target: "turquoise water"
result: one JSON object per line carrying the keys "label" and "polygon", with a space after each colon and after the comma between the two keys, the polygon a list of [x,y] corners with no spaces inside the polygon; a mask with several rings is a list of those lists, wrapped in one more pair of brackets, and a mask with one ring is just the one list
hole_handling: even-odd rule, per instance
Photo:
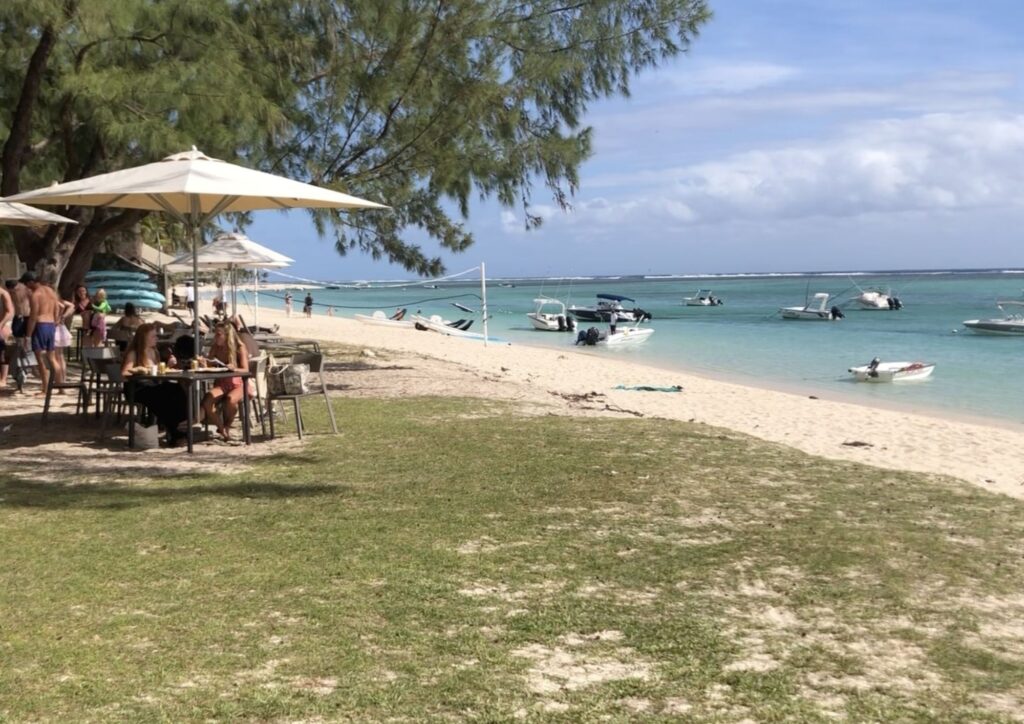
{"label": "turquoise water", "polygon": [[[488,283],[489,332],[508,341],[555,347],[571,346],[575,335],[534,331],[525,316],[539,293],[581,305],[593,305],[595,293],[617,293],[635,298],[638,306],[652,313],[655,333],[646,344],[630,349],[602,349],[599,353],[621,356],[658,365],[851,396],[867,401],[1024,422],[1024,338],[976,335],[963,329],[962,320],[1003,316],[994,305],[997,298],[1021,298],[1024,274],[999,272],[869,274],[864,276],[814,275],[688,279],[614,278],[566,281],[514,280],[514,287]],[[334,304],[338,317],[401,306],[453,319],[469,316],[450,305],[454,301],[479,310],[479,283],[441,283],[436,290],[422,287],[314,290],[318,315]],[[847,317],[837,323],[785,321],[777,316],[778,307],[802,305],[807,293],[828,292],[848,298],[857,294],[853,281],[863,287],[891,287],[906,305],[900,312],[858,311],[852,304],[843,306]],[[878,356],[884,361],[917,360],[937,363],[935,374],[926,381],[898,384],[855,384],[850,381],[847,368]],[[692,295],[698,287],[710,288],[726,305],[712,308],[682,306],[682,297]],[[261,294],[261,301],[280,308],[280,293]],[[297,311],[305,292],[293,292]],[[479,314],[473,329],[480,332]]]}

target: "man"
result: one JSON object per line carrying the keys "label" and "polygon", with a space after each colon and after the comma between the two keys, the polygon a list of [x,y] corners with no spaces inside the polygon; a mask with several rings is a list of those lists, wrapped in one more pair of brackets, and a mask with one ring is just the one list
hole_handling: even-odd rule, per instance
{"label": "man", "polygon": [[0,286],[0,392],[6,391],[9,368],[9,362],[7,358],[6,341],[10,333],[10,324],[14,316],[14,304],[10,295],[4,287]]}
{"label": "man", "polygon": [[[48,285],[40,283],[34,273],[26,272],[21,278],[21,283],[30,291],[30,312],[27,323],[25,345],[31,341],[31,349],[35,353],[38,364],[38,371],[42,386],[41,394],[45,394],[49,383],[49,369],[60,370],[63,366],[58,358],[55,343],[56,324],[61,315],[62,304],[56,292]],[[44,357],[50,361],[49,367],[44,361]]]}
{"label": "man", "polygon": [[311,318],[314,301],[311,293],[307,292],[304,301],[304,306],[303,311],[306,317]]}
{"label": "man", "polygon": [[195,288],[192,283],[186,281],[186,308],[192,312],[194,317],[196,313],[195,294]]}
{"label": "man", "polygon": [[18,342],[26,337],[27,320],[30,314],[30,301],[31,293],[24,284],[16,280],[9,280],[5,283],[14,304],[14,314],[11,324],[12,335]]}

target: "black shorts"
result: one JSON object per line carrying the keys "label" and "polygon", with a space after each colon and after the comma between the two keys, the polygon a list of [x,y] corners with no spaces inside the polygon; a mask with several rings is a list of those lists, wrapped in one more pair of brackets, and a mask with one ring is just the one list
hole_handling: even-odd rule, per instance
{"label": "black shorts", "polygon": [[23,316],[14,316],[11,325],[12,336],[16,338],[23,338],[27,336],[27,324],[28,318]]}

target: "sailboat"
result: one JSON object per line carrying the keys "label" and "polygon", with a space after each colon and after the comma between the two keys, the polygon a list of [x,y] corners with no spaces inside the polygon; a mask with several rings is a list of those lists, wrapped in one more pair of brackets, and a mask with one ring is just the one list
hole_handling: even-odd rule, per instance
{"label": "sailboat", "polygon": [[831,295],[827,293],[815,293],[812,301],[808,301],[802,306],[783,307],[779,310],[783,319],[795,320],[832,321],[842,319],[844,315],[837,305],[829,306]]}

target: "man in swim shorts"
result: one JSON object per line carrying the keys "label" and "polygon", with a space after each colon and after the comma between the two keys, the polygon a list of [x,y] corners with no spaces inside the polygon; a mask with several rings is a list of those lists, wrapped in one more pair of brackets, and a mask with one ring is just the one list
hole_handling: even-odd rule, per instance
{"label": "man in swim shorts", "polygon": [[[49,369],[61,370],[60,361],[56,359],[57,352],[55,346],[55,331],[61,304],[59,297],[52,287],[40,282],[33,272],[25,272],[20,281],[30,290],[30,311],[26,332],[31,341],[31,349],[36,355],[43,394],[47,390],[49,381]],[[48,366],[44,361],[44,355],[50,361]]]}

